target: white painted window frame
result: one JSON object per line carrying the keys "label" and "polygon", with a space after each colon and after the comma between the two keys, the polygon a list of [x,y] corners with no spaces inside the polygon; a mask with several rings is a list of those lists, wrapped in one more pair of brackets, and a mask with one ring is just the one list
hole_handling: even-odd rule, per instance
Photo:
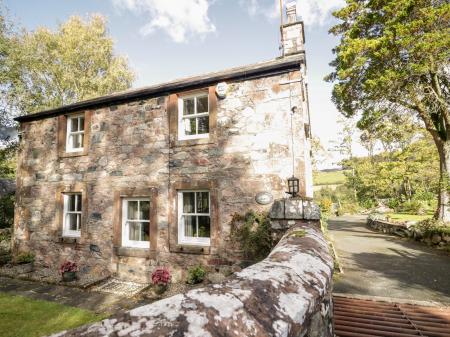
{"label": "white painted window frame", "polygon": [[[80,127],[80,118],[85,118],[85,114],[76,114],[78,115],[73,115],[67,116],[67,121],[66,142],[66,152],[79,152],[84,150],[85,141],[84,136],[85,138],[85,123],[83,123],[83,130],[81,131],[71,131],[71,127],[73,119],[78,119],[78,124]],[[73,148],[70,141],[70,136],[73,135],[78,135],[81,134],[83,138],[83,147],[77,148]]]}
{"label": "white painted window frame", "polygon": [[[80,195],[81,203],[83,199],[82,193],[73,192],[75,193],[64,193],[63,196],[64,211],[63,212],[63,237],[80,237],[81,235],[82,216],[83,208],[83,204],[81,204],[81,210],[79,211],[68,211],[69,199],[70,197],[76,195]],[[70,225],[68,221],[68,214],[77,214],[77,226],[78,230],[71,230]],[[77,209],[78,202],[78,198],[75,198],[75,209]]]}
{"label": "white painted window frame", "polygon": [[151,203],[150,198],[142,197],[127,197],[122,199],[122,247],[135,248],[143,248],[150,249],[150,230],[149,233],[149,241],[145,241],[129,240],[129,227],[128,222],[141,222],[147,223],[150,229],[150,220],[128,220],[128,201],[139,201],[138,206],[138,213],[139,215],[140,201],[148,201],[150,204],[150,208],[152,207]]}
{"label": "white painted window frame", "polygon": [[[180,244],[202,246],[210,246],[210,238],[196,237],[185,237],[184,215],[195,216],[210,216],[210,233],[212,232],[211,211],[211,196],[209,190],[179,190],[178,193],[178,243]],[[183,213],[183,193],[187,192],[208,192],[209,213]],[[195,193],[195,200],[194,198],[195,208],[195,212],[197,208],[197,196]],[[197,234],[198,232],[198,220],[197,222]]]}
{"label": "white painted window frame", "polygon": [[[196,118],[196,131],[198,132],[198,117],[210,116],[210,101],[208,92],[201,91],[193,94],[187,95],[179,96],[178,101],[178,139],[181,140],[200,139],[209,138],[210,129],[208,133],[191,135],[186,135],[183,123],[184,119],[189,119]],[[197,97],[201,97],[206,96],[208,100],[208,112],[201,113],[197,113]],[[183,112],[184,107],[183,100],[193,98],[194,98],[194,114],[190,115],[184,115]]]}

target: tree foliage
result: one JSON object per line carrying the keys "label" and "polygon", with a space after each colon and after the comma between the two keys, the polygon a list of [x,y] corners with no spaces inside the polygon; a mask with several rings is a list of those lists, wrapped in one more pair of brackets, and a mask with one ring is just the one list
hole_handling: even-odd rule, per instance
{"label": "tree foliage", "polygon": [[439,176],[439,164],[437,152],[430,137],[426,134],[420,139],[413,142],[401,150],[397,150],[393,152],[383,152],[374,156],[372,159],[367,157],[363,158],[355,158],[343,161],[344,167],[353,169],[353,174],[346,173],[347,180],[347,184],[356,190],[358,199],[361,204],[374,204],[380,199],[387,199],[396,200],[398,204],[414,200],[429,201],[435,198],[438,192]]}
{"label": "tree foliage", "polygon": [[335,50],[336,58],[331,64],[335,69],[326,79],[334,82],[333,99],[339,110],[348,117],[360,115],[359,127],[369,128],[387,116],[408,114],[415,117],[419,117],[432,137],[438,150],[441,167],[441,210],[438,216],[450,219],[450,197],[448,189],[448,179],[450,168],[450,85],[450,2],[442,0],[346,0],[346,6],[333,14],[340,22],[331,29],[331,33],[341,37],[340,43]]}
{"label": "tree foliage", "polygon": [[4,69],[5,73],[0,79],[6,102],[10,111],[22,114],[29,113],[60,106],[130,88],[135,75],[129,68],[126,58],[114,54],[112,38],[108,34],[105,17],[94,15],[85,20],[78,16],[71,17],[54,31],[41,27],[32,32],[23,31],[19,32],[12,32],[5,29],[0,34],[0,44],[3,38],[4,57],[0,64]]}

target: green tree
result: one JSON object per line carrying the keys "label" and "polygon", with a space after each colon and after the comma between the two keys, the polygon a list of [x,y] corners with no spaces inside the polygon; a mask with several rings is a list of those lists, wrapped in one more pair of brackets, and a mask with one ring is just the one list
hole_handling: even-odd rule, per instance
{"label": "green tree", "polygon": [[6,51],[2,66],[6,71],[0,82],[5,94],[4,98],[9,110],[15,113],[24,114],[60,106],[126,89],[130,87],[134,79],[134,73],[129,69],[127,59],[114,54],[112,38],[108,34],[105,18],[99,15],[92,15],[86,21],[78,16],[71,17],[55,31],[42,27],[32,32],[25,31],[1,34],[6,41],[5,46]]}
{"label": "green tree", "polygon": [[450,222],[450,190],[449,186],[450,166],[450,113],[449,109],[450,95],[449,85],[450,79],[450,4],[444,0],[346,0],[346,6],[333,14],[341,22],[333,27],[330,32],[341,37],[340,43],[335,50],[336,58],[331,64],[335,69],[326,79],[335,83],[333,91],[333,100],[340,111],[347,117],[362,114],[362,123],[376,115],[407,114],[419,117],[432,137],[438,151],[440,166],[440,190],[436,217]]}

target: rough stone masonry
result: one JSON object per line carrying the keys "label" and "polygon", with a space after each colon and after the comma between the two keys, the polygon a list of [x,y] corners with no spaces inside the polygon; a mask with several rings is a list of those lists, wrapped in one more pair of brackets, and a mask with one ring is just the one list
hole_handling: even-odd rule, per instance
{"label": "rough stone masonry", "polygon": [[[289,55],[265,62],[110,95],[18,118],[21,138],[17,162],[17,191],[13,247],[14,252],[29,251],[35,252],[37,265],[55,268],[65,260],[77,261],[82,272],[104,275],[116,274],[120,277],[140,281],[148,281],[154,266],[170,266],[176,281],[189,266],[199,264],[214,266],[230,265],[241,259],[240,252],[230,238],[230,222],[235,213],[244,214],[247,210],[268,211],[272,205],[260,205],[254,200],[258,192],[269,192],[275,200],[286,196],[287,178],[295,174],[300,180],[300,196],[311,196],[310,131],[303,42],[303,24],[294,20],[291,12],[291,20],[286,26],[285,43],[289,44]],[[177,193],[183,190],[207,190],[210,197],[210,243],[206,245],[180,244],[180,207]],[[144,198],[150,201],[149,239],[147,247],[126,247],[123,241],[123,198]],[[209,132],[205,138],[185,140],[180,138],[180,98],[201,92],[209,98]],[[63,232],[64,219],[67,215],[64,196],[75,193],[81,194],[80,236],[67,238]],[[67,152],[67,127],[70,117],[78,115],[84,120],[84,148],[78,152]],[[217,84],[226,82],[226,93],[220,97],[216,94]],[[291,116],[294,109],[293,126],[291,135]]]}

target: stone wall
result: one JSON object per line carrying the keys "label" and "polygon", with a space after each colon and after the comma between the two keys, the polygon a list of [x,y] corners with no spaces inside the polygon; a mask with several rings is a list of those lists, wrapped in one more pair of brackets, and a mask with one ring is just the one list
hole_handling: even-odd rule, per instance
{"label": "stone wall", "polygon": [[[15,221],[14,250],[30,250],[36,253],[36,264],[54,267],[66,259],[78,261],[83,271],[101,274],[116,273],[120,276],[146,281],[155,265],[168,265],[175,269],[175,278],[181,278],[183,270],[188,266],[200,263],[207,265],[232,264],[241,257],[231,249],[229,224],[234,213],[243,213],[249,209],[268,211],[271,205],[260,206],[255,201],[255,194],[261,191],[269,191],[275,199],[284,197],[287,190],[286,178],[292,175],[290,124],[290,113],[293,106],[300,107],[294,118],[296,176],[300,178],[301,195],[305,193],[304,167],[309,154],[304,152],[306,115],[302,110],[301,82],[290,82],[301,77],[299,70],[254,79],[228,82],[227,98],[217,100],[216,127],[211,132],[211,139],[205,142],[177,142],[171,128],[170,97],[174,94],[100,107],[85,111],[90,120],[87,152],[79,156],[61,156],[58,140],[59,117],[50,117],[21,123],[22,139],[18,155],[17,200]],[[176,229],[176,188],[206,186],[210,189],[215,207],[210,249],[179,247],[174,240]],[[136,193],[154,194],[155,226],[151,251],[121,250],[115,233],[118,220],[117,201],[123,193]],[[80,240],[67,240],[61,237],[61,191],[83,190],[84,209],[81,236]],[[214,85],[203,89],[214,94]]]}
{"label": "stone wall", "polygon": [[222,283],[192,290],[148,305],[136,308],[124,314],[107,319],[95,324],[64,332],[54,335],[59,337],[80,336],[242,336],[288,336],[333,337],[331,289],[333,262],[328,250],[328,245],[321,232],[317,221],[308,222],[299,220],[286,233],[271,253],[266,259],[235,274]]}

